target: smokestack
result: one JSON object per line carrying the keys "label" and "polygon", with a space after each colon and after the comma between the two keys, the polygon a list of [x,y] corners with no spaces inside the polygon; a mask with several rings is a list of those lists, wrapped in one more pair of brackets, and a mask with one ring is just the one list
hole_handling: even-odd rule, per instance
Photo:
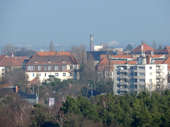
{"label": "smokestack", "polygon": [[18,86],[15,86],[15,92],[18,93]]}
{"label": "smokestack", "polygon": [[150,64],[150,56],[146,56],[146,64]]}
{"label": "smokestack", "polygon": [[90,34],[90,51],[93,51],[93,36],[94,35]]}

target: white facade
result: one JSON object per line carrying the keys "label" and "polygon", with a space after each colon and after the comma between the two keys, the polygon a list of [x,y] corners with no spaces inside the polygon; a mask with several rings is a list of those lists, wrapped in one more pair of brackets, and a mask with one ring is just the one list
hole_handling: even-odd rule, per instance
{"label": "white facade", "polygon": [[139,64],[135,65],[129,64],[121,64],[119,65],[114,65],[114,85],[113,90],[115,95],[121,95],[128,92],[130,93],[134,92],[137,94],[142,90],[147,90],[151,92],[152,91],[165,89],[167,85],[167,73],[168,75],[167,68],[167,64]]}
{"label": "white facade", "polygon": [[99,51],[103,49],[103,45],[98,45],[94,46],[94,51]]}
{"label": "white facade", "polygon": [[[39,78],[40,82],[42,82],[47,79],[48,79],[50,75],[54,75],[53,76],[60,79],[61,81],[69,79],[79,80],[79,73],[76,71],[79,69],[79,65],[77,64],[73,65],[66,65],[66,69],[62,70],[63,71],[54,70],[54,68],[51,69],[51,71],[40,71],[42,70],[36,71],[30,71],[32,72],[27,71],[26,74],[28,77],[27,81],[31,81],[37,77]],[[33,67],[34,69],[36,68],[34,67]],[[27,67],[29,67],[28,65]]]}
{"label": "white facade", "polygon": [[0,67],[0,78],[3,76],[5,76],[5,67]]}

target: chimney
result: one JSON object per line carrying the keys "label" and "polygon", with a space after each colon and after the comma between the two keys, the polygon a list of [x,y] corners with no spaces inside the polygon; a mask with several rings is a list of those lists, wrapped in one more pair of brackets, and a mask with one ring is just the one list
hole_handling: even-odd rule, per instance
{"label": "chimney", "polygon": [[146,64],[150,64],[150,56],[147,55],[146,58]]}
{"label": "chimney", "polygon": [[15,86],[15,92],[18,93],[18,86]]}
{"label": "chimney", "polygon": [[93,36],[94,35],[90,34],[90,51],[93,51]]}

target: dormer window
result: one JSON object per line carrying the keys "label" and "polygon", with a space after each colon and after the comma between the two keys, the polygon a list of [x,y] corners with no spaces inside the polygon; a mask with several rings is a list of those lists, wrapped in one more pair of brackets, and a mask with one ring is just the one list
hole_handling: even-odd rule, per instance
{"label": "dormer window", "polygon": [[36,60],[34,63],[38,63]]}
{"label": "dormer window", "polygon": [[62,70],[66,70],[66,65],[62,65]]}
{"label": "dormer window", "polygon": [[51,63],[51,61],[48,61],[48,63]]}
{"label": "dormer window", "polygon": [[67,63],[64,61],[62,61],[62,63]]}

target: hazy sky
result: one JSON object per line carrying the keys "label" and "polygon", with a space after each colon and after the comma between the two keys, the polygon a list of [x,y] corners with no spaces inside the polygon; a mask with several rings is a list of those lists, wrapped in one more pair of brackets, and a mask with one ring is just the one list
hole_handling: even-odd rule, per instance
{"label": "hazy sky", "polygon": [[107,43],[111,42],[119,47],[127,45],[127,43],[132,43],[133,45],[137,45],[141,43],[141,40],[145,40],[147,44],[152,45],[154,39],[157,45],[161,44],[170,46],[170,0],[103,0],[0,0],[0,44],[1,46],[7,43],[26,45],[45,45],[49,44],[52,39],[55,44],[64,45],[75,45],[77,46],[82,43],[88,43],[89,46],[90,38],[90,34],[93,34],[94,40],[94,44],[98,45],[102,42]]}

